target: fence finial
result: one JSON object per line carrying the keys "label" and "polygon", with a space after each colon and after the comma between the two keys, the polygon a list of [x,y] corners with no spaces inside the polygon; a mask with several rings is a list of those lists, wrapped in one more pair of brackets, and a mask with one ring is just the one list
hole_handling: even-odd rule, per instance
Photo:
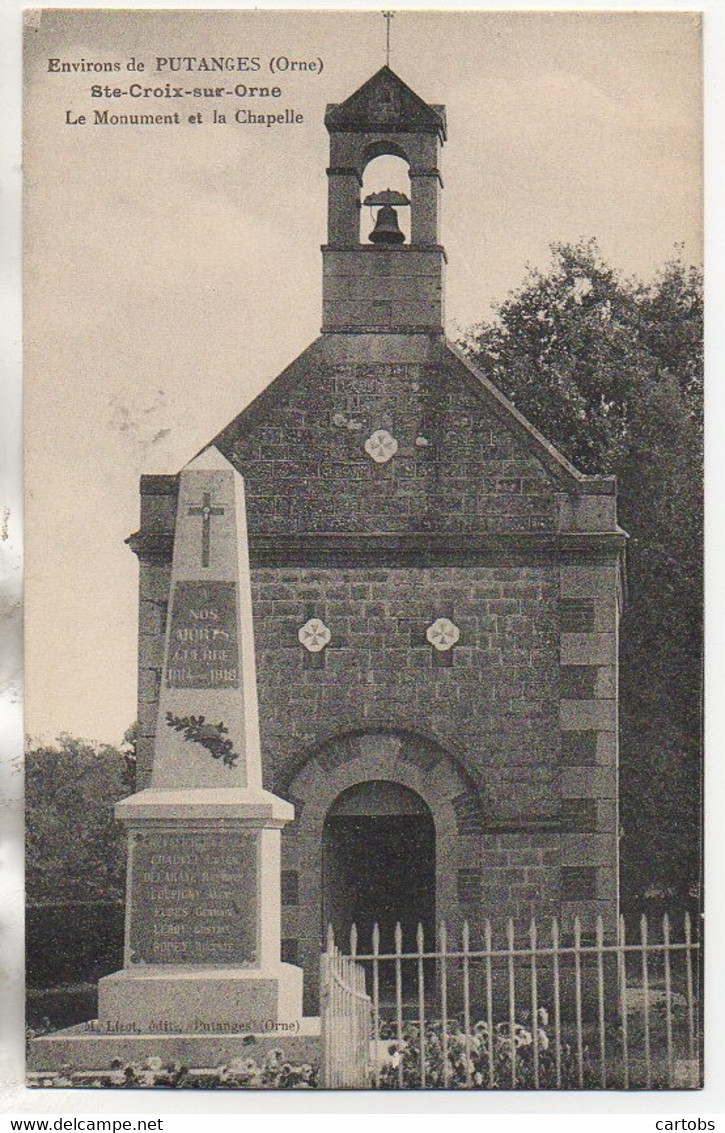
{"label": "fence finial", "polygon": [[574,918],[574,945],[575,949],[579,949],[581,945],[581,921],[578,913]]}
{"label": "fence finial", "polygon": [[328,953],[332,953],[335,947],[334,934],[332,923],[328,923],[327,934],[327,949]]}

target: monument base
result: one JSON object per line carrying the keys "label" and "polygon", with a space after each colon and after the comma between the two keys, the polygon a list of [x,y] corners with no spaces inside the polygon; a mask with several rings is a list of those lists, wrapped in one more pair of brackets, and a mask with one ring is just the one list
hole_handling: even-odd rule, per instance
{"label": "monument base", "polygon": [[193,1069],[216,1068],[237,1059],[254,1058],[259,1062],[273,1049],[281,1048],[291,1062],[321,1064],[320,1018],[310,1017],[301,1019],[296,1034],[281,1028],[261,1034],[225,1033],[185,1033],[143,1034],[135,1031],[108,1033],[100,1020],[82,1024],[33,1039],[29,1045],[27,1064],[29,1084],[39,1084],[35,1079],[68,1068],[75,1072],[109,1071],[120,1065],[145,1064],[149,1058],[160,1059],[163,1065],[182,1064]]}
{"label": "monument base", "polygon": [[130,844],[124,969],[99,980],[99,1018],[102,1025],[135,1032],[264,1032],[278,1024],[298,1024],[302,1014],[302,968],[280,962],[280,829],[294,815],[291,804],[259,788],[193,789],[172,790],[149,788],[116,805],[116,814],[128,827]]}
{"label": "monument base", "polygon": [[268,1033],[277,1028],[283,1033],[295,1033],[294,1027],[299,1027],[302,1010],[302,969],[288,964],[280,963],[259,968],[234,969],[168,967],[122,970],[99,980],[99,1026],[104,1031],[131,1031],[148,1033],[183,1032],[249,1032]]}

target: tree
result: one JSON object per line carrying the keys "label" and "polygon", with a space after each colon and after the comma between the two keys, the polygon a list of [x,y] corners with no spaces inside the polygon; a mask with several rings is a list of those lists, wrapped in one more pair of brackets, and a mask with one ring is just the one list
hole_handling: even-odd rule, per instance
{"label": "tree", "polygon": [[619,486],[619,522],[630,535],[627,554],[628,599],[622,625],[621,671],[621,793],[623,885],[635,900],[654,888],[684,896],[699,879],[702,566],[703,302],[701,273],[675,256],[649,284],[623,279],[605,263],[594,240],[552,247],[552,264],[546,272],[530,270],[524,284],[499,306],[494,319],[470,329],[462,344],[469,356],[514,403],[583,473],[616,474]]}
{"label": "tree", "polygon": [[123,781],[125,762],[123,753],[110,745],[94,745],[63,733],[53,745],[27,745],[25,771],[26,817],[26,888],[29,902],[123,898],[124,893],[125,847],[123,832],[113,818],[113,804],[129,792]]}
{"label": "tree", "polygon": [[137,752],[139,732],[138,720],[133,722],[124,733],[121,749],[121,754],[123,762],[122,779],[123,784],[127,789],[129,794],[135,793],[137,784]]}

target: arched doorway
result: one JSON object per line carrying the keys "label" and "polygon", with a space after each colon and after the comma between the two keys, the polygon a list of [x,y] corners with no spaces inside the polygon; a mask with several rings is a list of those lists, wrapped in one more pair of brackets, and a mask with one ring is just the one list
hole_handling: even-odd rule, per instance
{"label": "arched doorway", "polygon": [[[404,950],[415,950],[415,928],[421,920],[427,945],[435,939],[434,922],[445,920],[451,939],[460,939],[461,911],[456,882],[456,869],[470,866],[480,822],[478,797],[462,766],[435,740],[408,729],[376,727],[372,729],[355,728],[337,734],[311,748],[277,792],[295,805],[295,820],[283,833],[283,868],[294,880],[294,899],[282,903],[283,939],[305,973],[305,1013],[314,1014],[318,1008],[320,950],[324,950],[327,922],[334,921],[337,942],[345,952],[349,947],[349,924],[366,909],[363,899],[354,911],[342,901],[335,907],[342,865],[335,866],[334,856],[343,834],[343,823],[334,833],[335,819],[354,818],[365,819],[392,817],[402,831],[415,829],[415,815],[430,816],[427,836],[413,869],[409,869],[406,845],[392,846],[391,884],[386,885],[368,847],[364,847],[355,867],[367,861],[373,869],[375,904],[390,910],[399,905],[398,913],[377,909],[376,914],[386,942],[390,942],[396,916],[405,918]],[[359,952],[369,950],[372,927],[369,913],[358,926]],[[426,879],[435,871],[435,888],[431,882],[413,897],[410,887],[411,877],[420,878],[424,862]],[[374,845],[374,830],[368,825],[369,842]],[[354,806],[358,814],[339,813]],[[420,845],[411,838],[408,845]]]}
{"label": "arched doorway", "polygon": [[379,779],[360,782],[342,791],[328,809],[323,826],[323,866],[322,905],[324,927],[331,923],[337,941],[346,949],[352,925],[356,924],[360,952],[371,952],[373,925],[378,922],[380,933],[380,951],[394,951],[394,933],[396,922],[401,923],[404,951],[415,949],[417,925],[422,924],[427,942],[435,939],[436,847],[435,826],[429,807],[415,790],[393,781]]}

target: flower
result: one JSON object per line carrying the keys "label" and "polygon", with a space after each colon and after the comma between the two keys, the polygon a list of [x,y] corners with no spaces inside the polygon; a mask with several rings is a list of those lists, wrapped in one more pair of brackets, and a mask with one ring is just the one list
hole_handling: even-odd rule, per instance
{"label": "flower", "polygon": [[531,1045],[533,1041],[531,1033],[520,1024],[514,1023],[512,1028],[510,1023],[503,1022],[496,1025],[495,1031],[498,1045],[502,1048],[509,1048],[513,1045],[514,1048],[526,1047]]}
{"label": "flower", "polygon": [[156,1075],[154,1071],[144,1069],[139,1071],[136,1077],[137,1084],[143,1087],[152,1087],[156,1085]]}

